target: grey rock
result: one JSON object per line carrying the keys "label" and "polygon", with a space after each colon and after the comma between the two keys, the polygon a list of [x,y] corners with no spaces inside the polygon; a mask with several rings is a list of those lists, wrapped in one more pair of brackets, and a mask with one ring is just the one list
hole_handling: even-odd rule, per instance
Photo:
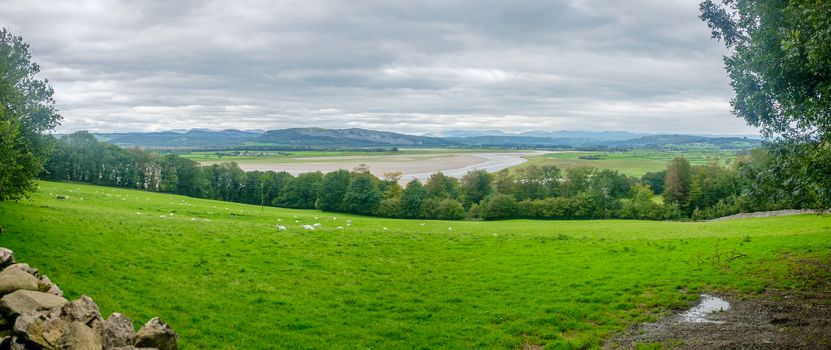
{"label": "grey rock", "polygon": [[145,324],[138,332],[136,339],[135,347],[153,347],[162,350],[178,350],[178,335],[165,323],[157,317],[154,317]]}
{"label": "grey rock", "polygon": [[52,294],[59,296],[63,296],[63,292],[58,286],[51,282],[47,275],[43,275],[40,280],[38,290],[44,292]]}
{"label": "grey rock", "polygon": [[17,336],[13,336],[10,341],[8,349],[11,350],[31,350],[36,349],[39,347],[30,345],[22,338]]}
{"label": "grey rock", "polygon": [[12,250],[5,248],[0,247],[0,268],[4,268],[15,263],[14,255]]}
{"label": "grey rock", "polygon": [[69,302],[62,297],[51,294],[36,291],[24,290],[18,290],[4,296],[0,300],[0,313],[9,318],[14,318],[19,315],[35,311],[46,310],[61,307]]}
{"label": "grey rock", "polygon": [[62,317],[62,313],[60,309],[55,309],[44,311],[35,311],[22,314],[17,317],[14,326],[14,331],[29,341],[47,349],[55,349],[59,341],[68,330],[71,320]]}
{"label": "grey rock", "polygon": [[57,349],[62,350],[101,350],[102,346],[101,337],[91,328],[78,321],[72,321],[69,325],[67,330],[58,341],[57,345]]}
{"label": "grey rock", "polygon": [[74,321],[80,322],[88,326],[92,326],[96,321],[103,322],[98,305],[88,296],[81,296],[80,298],[69,303],[62,308],[63,313],[69,317]]}
{"label": "grey rock", "polygon": [[124,315],[120,313],[113,313],[104,321],[102,333],[103,335],[103,345],[105,350],[123,348],[128,346],[132,347],[135,341],[136,333],[132,321]]}
{"label": "grey rock", "polygon": [[37,290],[39,280],[32,275],[19,269],[15,269],[5,268],[0,274],[0,295],[8,294],[17,290],[25,289],[26,290]]}
{"label": "grey rock", "polygon": [[32,275],[36,277],[39,275],[39,270],[35,268],[29,266],[28,264],[24,263],[16,263],[6,267],[6,270],[13,269],[15,269],[23,271]]}

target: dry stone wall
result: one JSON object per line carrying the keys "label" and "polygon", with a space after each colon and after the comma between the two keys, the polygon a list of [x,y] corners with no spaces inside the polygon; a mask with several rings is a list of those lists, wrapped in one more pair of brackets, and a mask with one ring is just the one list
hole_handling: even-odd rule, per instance
{"label": "dry stone wall", "polygon": [[157,317],[149,320],[137,333],[131,320],[122,314],[114,313],[106,319],[103,318],[98,307],[91,298],[84,296],[72,301],[65,299],[62,290],[36,269],[24,263],[15,263],[13,251],[0,247],[0,350],[37,350],[41,349],[56,350],[132,350],[140,349],[177,350],[178,335],[165,323]]}

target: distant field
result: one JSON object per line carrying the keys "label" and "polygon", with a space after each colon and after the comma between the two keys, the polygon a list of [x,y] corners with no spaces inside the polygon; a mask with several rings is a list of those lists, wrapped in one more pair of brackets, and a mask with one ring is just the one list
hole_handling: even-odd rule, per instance
{"label": "distant field", "polygon": [[694,165],[701,165],[716,161],[724,166],[735,159],[736,153],[732,151],[702,151],[698,150],[678,151],[666,151],[646,149],[636,149],[623,152],[594,152],[572,151],[559,152],[538,156],[528,157],[528,162],[519,166],[538,165],[555,165],[563,169],[582,166],[588,166],[603,169],[613,169],[627,175],[639,177],[648,172],[660,171],[666,169],[667,162],[678,156],[683,156]]}
{"label": "distant field", "polygon": [[[784,217],[704,223],[623,221],[551,221],[455,222],[384,219],[246,205],[152,193],[75,184],[40,182],[40,189],[30,200],[0,204],[1,245],[13,249],[18,259],[39,268],[74,298],[84,293],[96,299],[105,314],[119,309],[138,323],[158,314],[181,334],[181,349],[458,349],[481,348],[519,349],[526,345],[541,345],[547,348],[598,347],[611,335],[639,321],[653,320],[672,309],[683,308],[700,293],[721,290],[754,293],[769,287],[799,287],[804,283],[792,275],[788,262],[804,258],[828,258],[831,250],[831,217],[813,216]],[[730,262],[698,263],[730,248],[748,256]],[[321,222],[321,230],[303,231],[299,225]],[[280,233],[273,228],[279,222],[289,227]],[[54,199],[57,194],[69,196],[66,200]]]}

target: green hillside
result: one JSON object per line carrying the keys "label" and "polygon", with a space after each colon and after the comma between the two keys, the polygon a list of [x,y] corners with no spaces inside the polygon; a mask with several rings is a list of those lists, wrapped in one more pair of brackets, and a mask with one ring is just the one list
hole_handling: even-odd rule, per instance
{"label": "green hillside", "polygon": [[[158,315],[180,333],[182,349],[251,349],[274,348],[311,349],[522,348],[523,344],[562,347],[599,347],[607,337],[637,322],[651,320],[672,309],[683,308],[703,291],[728,290],[751,295],[767,287],[796,288],[803,282],[791,274],[791,263],[806,256],[828,259],[831,248],[831,218],[816,216],[787,217],[704,223],[625,221],[552,221],[452,222],[384,219],[246,205],[87,185],[44,182],[30,200],[0,205],[1,245],[14,250],[19,260],[38,267],[73,298],[83,294],[93,297],[106,315],[116,309],[139,321]],[[731,250],[748,256],[730,261],[713,261],[714,254]],[[319,230],[306,231],[299,225],[321,223]],[[277,223],[287,226],[286,232],[274,229]]]}

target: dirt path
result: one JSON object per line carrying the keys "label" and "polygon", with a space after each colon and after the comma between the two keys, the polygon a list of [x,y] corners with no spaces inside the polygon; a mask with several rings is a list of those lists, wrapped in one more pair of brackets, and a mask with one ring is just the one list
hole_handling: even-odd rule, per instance
{"label": "dirt path", "polygon": [[747,213],[741,213],[719,218],[708,221],[723,221],[736,219],[755,218],[782,216],[802,215],[807,214],[828,214],[829,212],[825,211],[825,212],[817,210],[780,210],[776,211],[770,211]]}
{"label": "dirt path", "polygon": [[[807,289],[784,292],[776,290],[745,298],[735,295],[704,295],[686,311],[677,312],[654,323],[640,324],[609,340],[604,347],[608,349],[635,349],[638,345],[661,344],[664,348],[681,349],[831,349],[831,281],[828,277],[831,270],[831,264],[814,261],[808,261],[810,267],[799,272],[811,286]],[[713,296],[721,301],[713,302]],[[705,303],[713,307],[707,310]]]}

